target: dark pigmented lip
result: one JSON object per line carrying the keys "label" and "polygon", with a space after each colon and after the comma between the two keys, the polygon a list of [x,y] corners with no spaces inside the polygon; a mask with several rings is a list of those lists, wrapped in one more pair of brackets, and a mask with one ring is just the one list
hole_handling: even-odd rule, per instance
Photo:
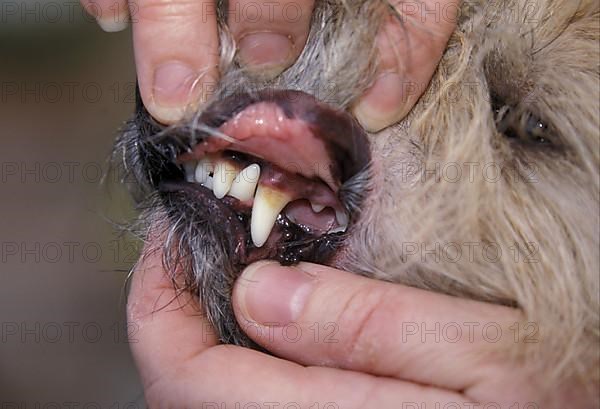
{"label": "dark pigmented lip", "polygon": [[[219,220],[219,228],[214,232],[218,241],[223,245],[228,257],[228,261],[235,267],[240,269],[253,262],[264,259],[274,259],[285,265],[289,265],[302,261],[310,261],[318,263],[327,263],[335,252],[341,245],[343,240],[343,234],[312,235],[291,222],[284,216],[280,215],[266,244],[259,248],[255,247],[250,240],[249,223],[249,213],[240,210],[237,204],[237,199],[228,197],[224,200],[217,199],[210,190],[196,183],[174,181],[172,182],[160,182],[158,190],[169,209],[177,206],[168,206],[171,201],[188,204],[189,210],[185,216],[193,225],[201,225],[208,220]],[[176,218],[182,215],[171,215]]]}

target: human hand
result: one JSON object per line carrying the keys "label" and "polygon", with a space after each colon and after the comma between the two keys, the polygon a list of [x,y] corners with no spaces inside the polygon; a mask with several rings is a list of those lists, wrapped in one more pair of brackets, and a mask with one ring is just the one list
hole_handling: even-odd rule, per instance
{"label": "human hand", "polygon": [[409,113],[426,89],[439,63],[451,34],[454,30],[460,14],[459,10],[460,0],[430,0],[416,1],[388,0],[397,15],[390,15],[380,30],[376,40],[379,57],[375,82],[358,101],[353,108],[353,113],[361,124],[367,131],[374,132],[396,123]]}
{"label": "human hand", "polygon": [[[100,26],[106,31],[120,31],[127,26],[128,21],[132,21],[134,51],[139,88],[145,106],[154,117],[165,124],[177,122],[182,118],[187,109],[194,108],[206,99],[218,80],[219,46],[216,13],[216,2],[208,0],[189,1],[177,0],[81,0],[83,7],[96,18]],[[238,57],[241,62],[256,70],[269,71],[270,75],[275,76],[293,63],[302,51],[307,38],[314,0],[282,0],[275,3],[267,1],[257,3],[251,0],[230,0],[229,5],[228,27],[239,48]],[[287,16],[287,9],[293,9],[293,19]]]}
{"label": "human hand", "polygon": [[148,253],[140,262],[134,274],[128,305],[128,320],[136,329],[131,345],[141,376],[148,405],[153,408],[214,407],[271,407],[340,409],[345,408],[507,408],[589,408],[582,386],[571,384],[545,391],[537,382],[539,374],[509,355],[515,340],[509,327],[520,321],[519,311],[510,308],[461,299],[362,277],[319,265],[303,263],[295,267],[283,267],[271,262],[259,262],[249,267],[237,281],[233,295],[233,303],[238,321],[251,338],[278,357],[232,345],[219,345],[193,297],[178,295],[161,265],[161,253]]}
{"label": "human hand", "polygon": [[[140,91],[145,106],[154,117],[166,125],[182,119],[187,109],[195,108],[205,100],[218,79],[219,50],[215,2],[207,0],[192,1],[174,0],[80,0],[85,9],[96,18],[102,28],[107,31],[118,31],[125,28],[131,16],[136,67]],[[381,29],[376,41],[379,51],[377,78],[371,88],[358,100],[353,109],[358,120],[368,131],[377,131],[398,121],[407,114],[425,90],[441,57],[449,37],[455,27],[459,0],[427,0],[423,2],[404,2],[393,0],[391,3],[399,16],[389,18]],[[308,35],[314,0],[283,0],[275,4],[269,1],[231,0],[229,4],[228,26],[238,46],[238,59],[249,68],[275,76],[294,63],[304,47]],[[292,5],[296,13],[292,19],[286,12]]]}

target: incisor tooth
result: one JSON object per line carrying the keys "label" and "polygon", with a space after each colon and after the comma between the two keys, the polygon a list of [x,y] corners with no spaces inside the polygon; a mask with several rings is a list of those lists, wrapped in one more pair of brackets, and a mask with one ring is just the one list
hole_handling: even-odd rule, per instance
{"label": "incisor tooth", "polygon": [[214,170],[213,179],[213,192],[217,198],[221,199],[228,193],[235,178],[239,172],[239,168],[227,161],[222,161],[217,163]]}
{"label": "incisor tooth", "polygon": [[200,184],[202,185],[208,189],[212,190],[213,188],[213,178],[214,177],[210,176],[202,183]]}
{"label": "incisor tooth", "polygon": [[234,179],[228,194],[242,201],[250,200],[254,195],[260,175],[260,166],[257,164],[252,164],[241,171]]}
{"label": "incisor tooth", "polygon": [[345,232],[348,226],[349,218],[346,212],[340,210],[336,210],[336,220],[339,226],[329,231],[329,233],[332,233]]}
{"label": "incisor tooth", "polygon": [[269,235],[279,214],[287,204],[291,201],[291,197],[286,193],[277,190],[268,186],[259,185],[255,195],[251,219],[251,235],[253,243],[256,247],[260,247],[266,242]]}
{"label": "incisor tooth", "polygon": [[185,162],[183,165],[185,173],[185,178],[187,182],[194,182],[195,180],[195,176],[196,162]]}
{"label": "incisor tooth", "polygon": [[324,205],[316,204],[310,202],[311,207],[314,212],[317,213],[321,212],[325,207]]}
{"label": "incisor tooth", "polygon": [[202,158],[198,163],[195,169],[195,181],[198,183],[203,184],[209,179],[210,175],[214,170],[214,166],[212,162],[207,158]]}

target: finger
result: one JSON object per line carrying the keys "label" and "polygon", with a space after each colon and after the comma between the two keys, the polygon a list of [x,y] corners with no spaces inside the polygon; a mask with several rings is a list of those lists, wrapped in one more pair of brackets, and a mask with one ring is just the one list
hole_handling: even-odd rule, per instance
{"label": "finger", "polygon": [[274,77],[293,64],[302,51],[307,40],[314,2],[314,0],[284,0],[280,2],[245,0],[232,0],[229,7],[228,24],[233,35],[238,45],[238,59],[251,70],[266,77]]}
{"label": "finger", "polygon": [[165,377],[145,390],[146,399],[150,407],[172,408],[295,408],[352,409],[396,409],[406,404],[416,405],[407,407],[433,407],[437,404],[441,406],[451,402],[456,405],[465,404],[466,400],[457,393],[366,374],[338,369],[319,367],[306,367],[252,350],[230,345],[222,345],[211,348],[190,360],[170,377]]}
{"label": "finger", "polygon": [[405,2],[397,0],[393,2],[397,15],[390,15],[376,38],[379,55],[378,67],[375,82],[358,101],[354,108],[354,113],[359,121],[367,130],[375,132],[399,121],[408,113],[426,89],[446,47],[447,42],[456,25],[459,0],[426,0],[422,2]]}
{"label": "finger", "polygon": [[245,332],[258,343],[277,355],[307,365],[326,365],[417,382],[453,390],[463,390],[480,379],[483,372],[505,364],[504,348],[513,343],[513,333],[507,329],[519,319],[518,312],[510,308],[461,299],[391,283],[370,279],[319,265],[302,263],[296,267],[282,267],[275,263],[258,263],[247,268],[234,287],[234,306],[236,315]]}
{"label": "finger", "polygon": [[169,274],[163,269],[161,246],[156,239],[155,244],[149,243],[145,248],[143,254],[134,270],[127,305],[127,315],[131,349],[143,382],[147,386],[153,384],[163,377],[170,376],[168,369],[177,370],[190,358],[196,356],[217,343],[216,337],[211,327],[202,315],[196,299],[189,294],[179,294],[175,288]]}
{"label": "finger", "polygon": [[144,104],[152,115],[161,122],[168,124],[175,123],[191,112],[208,97],[213,89],[218,75],[218,40],[215,5],[212,0],[189,1],[185,0],[140,0],[130,4],[133,28],[133,37],[136,66],[140,91]]}
{"label": "finger", "polygon": [[216,339],[199,312],[197,304],[190,298],[180,299],[169,276],[162,267],[162,254],[158,249],[162,240],[157,237],[147,245],[134,273],[128,303],[128,320],[131,332],[131,348],[144,385],[146,399],[151,407],[233,407],[251,405],[258,400],[278,403],[285,407],[310,407],[360,409],[368,408],[389,409],[396,408],[403,402],[417,402],[428,405],[450,402],[462,402],[464,398],[452,392],[340,369],[305,367],[255,351],[231,345],[216,345]]}
{"label": "finger", "polygon": [[124,30],[128,26],[129,20],[129,14],[127,0],[81,0],[82,7],[92,16],[94,17],[101,28],[107,32],[116,32]]}

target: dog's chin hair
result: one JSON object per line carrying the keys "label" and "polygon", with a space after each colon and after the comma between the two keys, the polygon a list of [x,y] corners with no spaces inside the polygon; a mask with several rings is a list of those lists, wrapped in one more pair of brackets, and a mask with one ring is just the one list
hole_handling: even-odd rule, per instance
{"label": "dog's chin hair", "polygon": [[260,349],[241,329],[235,318],[231,301],[231,292],[233,284],[240,272],[231,264],[227,251],[223,246],[223,235],[216,231],[213,224],[189,209],[188,202],[181,208],[174,206],[175,200],[165,207],[164,200],[157,194],[152,194],[138,206],[141,212],[139,217],[127,227],[128,231],[142,237],[146,244],[142,254],[142,258],[154,253],[161,255],[162,268],[170,279],[177,295],[175,299],[168,301],[167,305],[158,305],[157,309],[173,306],[177,309],[197,296],[201,309],[199,313],[204,315],[210,326],[203,328],[207,336],[215,336],[219,342]]}

